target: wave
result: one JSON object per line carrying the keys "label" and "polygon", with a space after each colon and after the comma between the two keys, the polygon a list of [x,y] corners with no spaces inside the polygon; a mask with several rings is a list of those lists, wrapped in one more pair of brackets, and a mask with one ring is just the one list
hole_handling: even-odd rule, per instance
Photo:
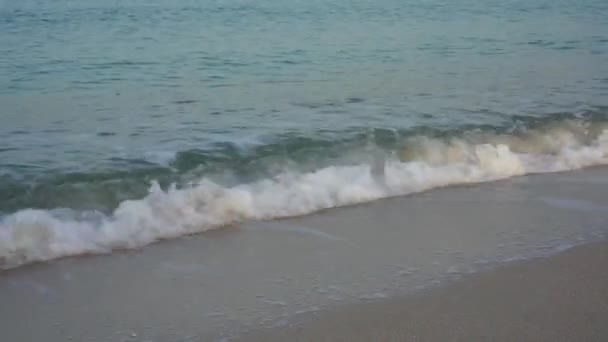
{"label": "wave", "polygon": [[173,184],[164,189],[154,181],[143,198],[123,200],[113,211],[62,209],[23,209],[3,217],[0,222],[0,269],[6,269],[33,262],[73,255],[111,252],[116,249],[136,248],[161,240],[205,231],[245,221],[282,218],[308,214],[324,209],[355,204],[393,196],[405,195],[443,186],[491,181],[519,175],[570,170],[591,166],[608,164],[608,122],[581,118],[563,118],[508,131],[492,129],[468,129],[457,135],[416,134],[407,136],[391,149],[373,149],[370,157],[345,165],[329,165],[310,170],[283,170],[267,177],[239,184],[224,185],[205,176],[187,186]]}

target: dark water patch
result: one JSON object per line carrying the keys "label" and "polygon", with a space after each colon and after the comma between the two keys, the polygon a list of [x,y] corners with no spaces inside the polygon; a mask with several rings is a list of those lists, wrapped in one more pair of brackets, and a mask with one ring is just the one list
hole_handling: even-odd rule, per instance
{"label": "dark water patch", "polygon": [[139,125],[134,128],[135,130],[140,132],[149,131],[155,128],[155,126],[153,125]]}
{"label": "dark water patch", "polygon": [[546,47],[550,47],[555,45],[555,42],[551,41],[544,40],[538,39],[540,40],[535,40],[527,42],[526,44],[528,45]]}
{"label": "dark water patch", "polygon": [[187,99],[185,100],[179,100],[173,101],[170,103],[175,104],[182,105],[189,104],[193,104],[198,102],[197,100]]}
{"label": "dark water patch", "polygon": [[54,72],[53,70],[38,70],[30,72],[33,75],[38,76],[42,75],[46,75],[50,74]]}
{"label": "dark water patch", "polygon": [[182,87],[182,85],[177,83],[173,83],[163,82],[153,81],[155,82],[149,83],[149,85],[150,87],[155,88],[178,88]]}
{"label": "dark water patch", "polygon": [[195,120],[197,121],[193,120],[192,121],[188,120],[189,121],[181,121],[180,124],[188,126],[192,125],[196,125],[201,124],[201,121]]}
{"label": "dark water patch", "polygon": [[222,83],[224,84],[212,84],[207,87],[212,88],[225,88],[232,87],[236,86],[236,84],[226,83]]}
{"label": "dark water patch", "polygon": [[[12,83],[19,83],[32,81],[35,79],[29,75],[25,76],[21,76],[13,78],[9,81]],[[26,89],[28,88],[20,87],[16,86],[18,85],[12,85],[17,89]],[[33,89],[33,86],[32,87]]]}
{"label": "dark water patch", "polygon": [[144,159],[130,158],[112,157],[107,159],[114,164],[119,166],[123,166],[127,169],[137,168],[144,167],[144,168],[151,167],[156,167],[156,164],[155,164]]}
{"label": "dark water patch", "polygon": [[106,69],[110,69],[118,67],[130,67],[151,66],[158,65],[158,62],[140,61],[135,61],[125,60],[123,61],[116,61],[100,63],[95,63],[83,65],[82,68],[85,70],[93,70]]}
{"label": "dark water patch", "polygon": [[[112,111],[116,108],[108,107],[100,107],[92,109],[96,112],[101,113],[113,112]],[[107,118],[98,118],[97,121],[109,121],[113,119]]]}
{"label": "dark water patch", "polygon": [[574,46],[558,46],[553,48],[556,50],[563,50],[561,51],[570,50],[574,50],[578,48]]}
{"label": "dark water patch", "polygon": [[462,37],[463,40],[468,42],[481,43],[492,43],[490,44],[499,43],[503,43],[506,41],[503,39],[501,39],[489,37],[482,37],[469,36],[465,37]]}
{"label": "dark water patch", "polygon": [[480,55],[488,56],[497,55],[501,55],[509,53],[510,52],[506,50],[501,48],[494,48],[496,49],[491,49],[479,52]]}
{"label": "dark water patch", "polygon": [[323,109],[319,111],[319,113],[328,114],[341,114],[348,113],[349,111],[345,109]]}
{"label": "dark water patch", "polygon": [[[104,82],[120,82],[128,80],[126,79],[128,78],[118,77],[115,76],[115,77],[102,78],[101,81]],[[115,92],[116,95],[120,95],[120,92]]]}
{"label": "dark water patch", "polygon": [[338,106],[341,104],[340,103],[333,101],[326,101],[324,102],[293,102],[292,105],[309,109],[318,109],[326,107],[333,107]]}
{"label": "dark water patch", "polygon": [[296,61],[290,60],[278,60],[280,61],[276,61],[276,63],[288,65],[292,65],[301,64],[301,63]]}
{"label": "dark water patch", "polygon": [[75,173],[51,175],[31,183],[16,182],[8,180],[0,179],[0,212],[11,212],[25,208],[45,209],[66,208],[77,210],[97,210],[107,213],[111,212],[120,203],[126,200],[140,198],[146,195],[152,181],[158,181],[166,187],[171,181],[169,172],[162,168],[150,168],[123,171]]}
{"label": "dark water patch", "polygon": [[0,163],[0,167],[5,168],[14,172],[27,174],[32,173],[46,169],[45,168],[45,167],[41,165],[31,164],[26,164],[20,163],[22,164],[6,162],[4,163]]}
{"label": "dark water patch", "polygon": [[26,135],[31,134],[31,132],[22,130],[15,130],[8,133],[10,135]]}
{"label": "dark water patch", "polygon": [[365,102],[365,99],[357,97],[351,97],[346,99],[346,103],[360,103]]}
{"label": "dark water patch", "polygon": [[[100,79],[84,79],[80,80],[74,80],[69,83],[79,86],[84,85],[99,85],[103,84],[103,81]],[[86,89],[86,87],[78,87],[76,88]]]}
{"label": "dark water patch", "polygon": [[97,136],[103,137],[114,136],[117,134],[114,132],[99,132],[98,131]]}

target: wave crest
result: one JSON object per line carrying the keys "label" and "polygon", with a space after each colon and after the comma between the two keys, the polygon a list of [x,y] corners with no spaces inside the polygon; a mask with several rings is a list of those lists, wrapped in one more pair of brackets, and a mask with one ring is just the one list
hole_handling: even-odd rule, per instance
{"label": "wave crest", "polygon": [[164,191],[157,183],[153,183],[147,196],[140,199],[122,201],[110,215],[94,211],[78,211],[67,209],[45,210],[26,209],[3,217],[0,223],[0,270],[28,263],[72,255],[109,252],[116,249],[135,248],[160,240],[209,230],[243,221],[280,218],[302,215],[329,208],[365,202],[391,196],[403,195],[449,185],[490,181],[524,174],[563,171],[598,165],[608,164],[608,124],[569,119],[513,134],[472,131],[461,136],[444,139],[420,136],[409,137],[400,149],[390,156],[353,165],[329,166],[310,172],[285,171],[273,177],[235,186],[226,187],[205,178],[189,187],[178,189],[175,185]]}

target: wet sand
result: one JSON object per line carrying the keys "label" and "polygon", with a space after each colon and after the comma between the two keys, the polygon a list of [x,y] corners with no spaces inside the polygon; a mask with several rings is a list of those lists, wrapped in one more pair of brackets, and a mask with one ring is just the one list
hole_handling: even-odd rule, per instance
{"label": "wet sand", "polygon": [[492,270],[469,276],[455,283],[428,290],[402,298],[394,298],[349,306],[309,316],[287,327],[256,332],[242,337],[241,341],[604,341],[608,340],[608,241],[576,247],[553,257],[517,262]]}
{"label": "wet sand", "polygon": [[[69,258],[0,272],[0,336],[2,341],[121,341],[139,342],[243,340],[331,340],[446,340],[511,340],[537,340],[565,336],[563,340],[605,340],[606,304],[606,244],[592,244],[608,238],[608,168],[594,168],[573,172],[519,177],[497,182],[447,188],[284,220],[251,222],[206,233],[162,242],[139,249],[105,255]],[[591,243],[554,258],[541,259],[572,247]],[[440,286],[460,280],[466,279],[444,289]]]}

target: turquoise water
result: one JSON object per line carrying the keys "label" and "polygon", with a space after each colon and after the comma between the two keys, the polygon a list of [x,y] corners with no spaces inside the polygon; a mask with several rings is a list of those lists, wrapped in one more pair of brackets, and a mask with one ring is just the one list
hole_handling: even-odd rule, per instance
{"label": "turquoise water", "polygon": [[[287,191],[286,208],[273,204],[273,210],[237,210],[236,220],[288,216],[453,183],[488,180],[529,172],[545,172],[606,163],[602,128],[588,134],[589,127],[604,127],[608,117],[608,2],[603,0],[559,1],[384,0],[326,1],[186,1],[0,0],[0,211],[4,218],[0,228],[0,262],[16,252],[14,233],[26,208],[39,209],[35,223],[50,229],[52,238],[75,220],[98,232],[101,228],[95,221],[118,221],[115,210],[133,201],[147,200],[151,182],[158,181],[161,189],[171,188],[208,192],[206,181],[225,191],[245,186],[252,202],[261,201],[261,185],[291,177],[299,179],[334,170],[338,180],[349,179],[347,169],[359,167],[384,172],[389,161],[406,168],[418,162],[433,167],[475,166],[486,173],[421,180],[410,173],[394,176],[397,190],[378,190],[355,177],[347,184],[358,184],[357,193],[326,179],[321,183],[275,188],[270,193]],[[499,151],[501,143],[525,160],[523,171],[507,168],[489,169],[478,149],[488,143]],[[171,234],[153,234],[147,241],[233,222],[218,220]],[[451,158],[455,139],[466,144],[467,159]],[[568,151],[589,147],[597,153],[592,158],[578,153],[574,163]],[[319,187],[330,193],[321,200],[308,190]],[[213,199],[205,198],[203,207],[218,205]],[[537,163],[555,157],[548,167]],[[413,180],[425,186],[409,187]],[[193,214],[207,215],[194,207]],[[49,225],[46,215],[57,221]],[[538,137],[529,139],[531,129]]]}

